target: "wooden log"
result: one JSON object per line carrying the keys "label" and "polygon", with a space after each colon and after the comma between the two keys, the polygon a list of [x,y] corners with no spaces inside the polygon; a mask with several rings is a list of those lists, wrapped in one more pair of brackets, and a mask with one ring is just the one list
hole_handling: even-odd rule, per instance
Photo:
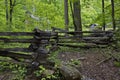
{"label": "wooden log", "polygon": [[35,34],[32,32],[0,32],[0,36],[33,36]]}
{"label": "wooden log", "polygon": [[31,52],[33,51],[27,48],[0,48],[0,50],[5,51],[9,51],[22,52]]}
{"label": "wooden log", "polygon": [[60,28],[52,27],[51,26],[52,30],[52,31],[56,31],[57,30],[61,32],[66,32],[68,31]]}
{"label": "wooden log", "polygon": [[59,41],[58,44],[62,43],[66,44],[64,43],[71,43],[72,44],[77,43],[75,44],[84,43],[90,43],[99,44],[103,45],[101,44],[106,45],[110,43],[108,40],[108,42],[106,41],[88,41],[82,40],[80,41]]}
{"label": "wooden log", "polygon": [[[66,33],[70,34],[79,33],[114,33],[114,31],[69,31],[59,32],[55,31],[57,32],[47,32],[43,31],[45,32],[37,32],[37,34],[40,34],[45,35],[43,34],[47,35],[46,34],[56,35],[56,33]],[[35,33],[36,32],[0,32],[0,36],[33,36]]]}
{"label": "wooden log", "polygon": [[82,45],[84,46],[80,45],[77,45],[65,44],[58,43],[59,46],[62,46],[75,48],[100,48],[98,47],[104,48],[108,46],[99,46],[94,44],[92,45]]}
{"label": "wooden log", "polygon": [[32,59],[32,56],[27,54],[23,54],[11,52],[5,51],[0,51],[0,56],[6,57],[17,58],[18,59],[19,58],[28,59]]}
{"label": "wooden log", "polygon": [[109,39],[109,37],[84,37],[81,39],[86,40],[102,40]]}
{"label": "wooden log", "polygon": [[109,37],[82,37],[84,38],[76,37],[59,37],[59,39],[76,39],[77,41],[77,39],[90,40],[102,40],[109,39]]}
{"label": "wooden log", "polygon": [[13,43],[17,43],[15,42],[22,43],[36,43],[45,44],[45,42],[43,40],[41,43],[41,40],[29,39],[14,39],[4,38],[0,38],[0,42]]}
{"label": "wooden log", "polygon": [[15,42],[22,43],[36,43],[34,42],[39,43],[40,43],[40,42],[33,39],[14,39],[4,38],[0,38],[0,41],[3,42],[8,42],[8,43],[12,42],[17,43]]}
{"label": "wooden log", "polygon": [[49,36],[47,35],[55,36],[57,34],[54,32],[37,32],[39,33],[31,32],[0,32],[0,36],[32,36],[37,34],[38,36],[42,36],[40,35],[45,36]]}
{"label": "wooden log", "polygon": [[39,37],[44,36],[50,37],[51,36],[56,36],[57,34],[53,32],[42,32],[38,33],[35,33],[36,36],[41,36]]}
{"label": "wooden log", "polygon": [[66,33],[70,34],[83,33],[114,33],[114,31],[69,31],[63,32],[59,32],[55,31],[58,33]]}
{"label": "wooden log", "polygon": [[[59,34],[58,37],[77,37],[78,38],[82,36],[79,35],[75,35],[77,36],[72,35],[64,36],[66,35]],[[93,37],[90,35],[83,35],[83,37]]]}
{"label": "wooden log", "polygon": [[[82,38],[68,37],[67,38],[65,37],[62,38],[58,37],[58,42],[56,43],[63,43],[61,42],[66,43],[76,43],[80,42],[89,43],[96,43],[105,44],[109,43],[109,37],[84,37],[81,39]],[[42,40],[28,39],[14,39],[4,38],[0,38],[0,42],[4,42],[13,43],[19,42],[17,43],[33,43],[44,44],[48,44],[55,43],[55,39],[51,40],[53,39],[50,40],[48,40],[50,41],[46,43],[44,40],[45,39],[46,41],[46,38],[45,38]],[[64,40],[65,40],[65,41],[64,42]],[[71,40],[72,40],[72,41],[71,42]],[[103,41],[102,42],[102,40],[103,40]]]}

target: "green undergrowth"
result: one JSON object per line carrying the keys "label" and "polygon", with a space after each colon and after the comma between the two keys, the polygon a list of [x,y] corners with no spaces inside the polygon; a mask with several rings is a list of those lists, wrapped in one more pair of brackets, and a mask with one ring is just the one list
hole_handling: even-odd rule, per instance
{"label": "green undergrowth", "polygon": [[115,66],[120,68],[120,61],[114,61],[114,66]]}
{"label": "green undergrowth", "polygon": [[50,55],[49,59],[54,59],[52,60],[57,59],[58,54],[66,52],[79,52],[84,51],[79,48],[75,48],[65,47],[59,47],[58,50],[55,51],[50,53]]}
{"label": "green undergrowth", "polygon": [[[15,64],[11,62],[12,63],[8,62],[0,62],[0,73],[1,75],[5,75],[9,73],[10,76],[14,76],[12,77],[11,78],[10,80],[24,80],[25,76],[27,71],[26,66]],[[3,74],[4,73],[6,74]]]}
{"label": "green undergrowth", "polygon": [[[87,49],[75,48],[63,47],[59,47],[58,50],[55,51],[50,53],[49,55],[50,55],[48,59],[49,60],[53,61],[54,63],[55,61],[55,68],[59,67],[62,64],[60,59],[58,59],[58,55],[62,54],[60,53],[64,54],[66,52],[75,53],[79,53],[81,55],[91,54],[95,53],[96,54],[100,54],[104,55],[105,58],[110,57],[114,58],[114,59],[113,63],[115,67],[120,67],[120,53],[119,51],[115,51],[112,47],[104,48],[93,48]],[[8,58],[6,58],[0,57],[0,73],[2,74],[4,72],[11,72],[14,76],[12,80],[24,80],[24,79],[26,75],[27,70],[25,65],[20,65],[9,62],[7,62],[8,59],[8,61],[12,59]],[[53,80],[57,80],[58,76],[59,77],[58,73],[54,74],[49,74],[45,77],[44,77],[40,80],[48,80],[46,79],[50,80],[55,79]],[[67,65],[74,66],[76,67],[78,65],[80,66],[81,65],[81,61],[76,59],[71,59]],[[42,73],[46,71],[48,69],[46,69],[41,65],[40,65],[38,70],[35,71],[34,74],[39,77]],[[5,60],[7,61],[5,63],[4,59]],[[53,78],[51,79],[49,78]]]}
{"label": "green undergrowth", "polygon": [[[109,46],[110,47],[104,48],[99,47],[101,48],[95,48],[85,49],[77,48],[63,47],[58,47],[60,48],[56,51],[50,54],[50,58],[48,58],[54,61],[58,64],[62,63],[61,62],[58,58],[58,55],[62,53],[64,54],[65,52],[76,53],[76,52],[80,54],[81,56],[84,55],[89,54],[87,53],[92,54],[100,54],[107,58],[110,57],[114,59],[113,64],[115,65],[113,66],[119,67],[120,65],[120,49],[118,46],[117,49],[113,47]],[[80,61],[75,59],[71,59],[69,62],[69,64],[75,65],[79,65]]]}
{"label": "green undergrowth", "polygon": [[[58,47],[60,48],[56,51],[50,53],[50,57],[48,59],[55,62],[56,64],[56,66],[58,66],[62,64],[60,59],[58,59],[58,56],[65,53],[65,52],[76,53],[80,52],[82,56],[84,54],[84,50],[79,48],[75,48],[65,47]],[[68,62],[70,62],[65,64],[72,65],[80,65],[80,61],[76,59],[70,59],[72,60],[68,61]]]}

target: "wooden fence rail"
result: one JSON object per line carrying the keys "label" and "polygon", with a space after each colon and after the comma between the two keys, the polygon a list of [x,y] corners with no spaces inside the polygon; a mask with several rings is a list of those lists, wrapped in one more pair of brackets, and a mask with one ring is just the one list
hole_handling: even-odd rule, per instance
{"label": "wooden fence rail", "polygon": [[[46,59],[49,57],[49,53],[50,53],[52,49],[53,51],[55,47],[62,46],[66,47],[81,48],[94,48],[98,47],[99,48],[103,48],[108,46],[108,44],[112,43],[113,39],[113,36],[114,32],[112,31],[77,31],[67,31],[56,28],[52,28],[55,30],[51,31],[44,31],[37,29],[36,29],[32,32],[0,32],[0,56],[5,57],[9,57],[17,61],[18,62],[23,62],[21,63],[28,61],[27,64],[32,66],[39,67],[39,65],[43,65],[45,68],[49,68],[50,69],[54,67],[55,63]],[[27,71],[33,72],[30,70],[36,70],[32,68],[34,67],[29,67],[31,68]],[[21,45],[25,45],[26,42],[27,44],[27,46],[23,46]],[[47,46],[51,47],[49,48],[51,49],[47,49]],[[9,45],[6,47],[4,47],[4,45]],[[82,34],[82,36],[80,35],[78,34]],[[17,47],[15,46],[13,45],[17,45]],[[30,72],[29,74],[31,74]]]}

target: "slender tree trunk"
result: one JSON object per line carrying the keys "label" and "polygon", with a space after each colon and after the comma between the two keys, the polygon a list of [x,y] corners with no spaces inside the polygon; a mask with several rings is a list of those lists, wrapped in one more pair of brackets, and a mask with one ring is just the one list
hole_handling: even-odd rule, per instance
{"label": "slender tree trunk", "polygon": [[[73,4],[73,9],[74,13],[73,17],[74,15],[74,21],[75,31],[82,31],[82,27],[81,16],[81,11],[80,0],[76,0]],[[80,34],[76,34],[76,36],[80,36],[82,39],[82,33]]]}
{"label": "slender tree trunk", "polygon": [[12,0],[10,0],[10,18],[9,16],[10,23],[10,27],[12,24],[12,17],[13,7]]}
{"label": "slender tree trunk", "polygon": [[112,18],[113,30],[116,30],[115,18],[115,14],[113,13],[115,13],[114,8],[114,0],[111,0],[111,4],[112,12]]}
{"label": "slender tree trunk", "polygon": [[68,8],[68,0],[64,0],[64,11],[65,23],[65,30],[68,31],[69,21]]}
{"label": "slender tree trunk", "polygon": [[82,31],[82,27],[81,18],[81,11],[80,0],[76,0],[73,4],[74,10],[74,18],[75,22],[74,20],[76,26],[75,27],[75,31]]}
{"label": "slender tree trunk", "polygon": [[6,13],[6,25],[8,26],[9,21],[9,17],[8,4],[8,0],[5,0]]}
{"label": "slender tree trunk", "polygon": [[16,1],[17,0],[12,1],[14,0],[10,0],[10,13],[8,14],[10,14],[9,18],[10,24],[9,22],[11,28],[12,25],[12,21],[13,15],[13,11]]}
{"label": "slender tree trunk", "polygon": [[105,8],[104,10],[105,6],[104,0],[102,0],[102,10],[103,22],[103,26],[102,24],[104,32],[105,30],[105,24],[106,26],[105,17]]}

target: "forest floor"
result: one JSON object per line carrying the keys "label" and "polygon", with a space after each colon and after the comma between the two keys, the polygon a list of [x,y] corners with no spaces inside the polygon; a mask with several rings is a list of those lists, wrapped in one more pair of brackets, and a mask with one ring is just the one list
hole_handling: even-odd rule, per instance
{"label": "forest floor", "polygon": [[[57,56],[58,59],[62,62],[66,63],[70,63],[72,60],[73,62],[78,61],[75,63],[79,63],[78,64],[76,67],[80,72],[83,77],[83,79],[81,80],[120,80],[120,67],[119,63],[117,67],[117,65],[115,65],[116,58],[118,61],[118,55],[120,55],[120,51],[115,51],[107,49],[102,49],[104,50],[98,49],[84,49],[80,51],[71,52],[70,50],[70,52],[66,51],[64,53],[64,51],[59,53]],[[14,75],[8,73],[7,71],[6,73],[0,74],[0,80],[10,80],[10,77]],[[116,56],[112,56],[112,54],[115,55],[117,55],[117,58]],[[33,80],[35,80],[34,78]]]}
{"label": "forest floor", "polygon": [[[77,68],[81,73],[83,77],[83,80],[120,80],[120,69],[120,65],[118,65],[119,67],[116,67],[118,66],[114,64],[116,63],[114,63],[116,59],[114,55],[114,58],[113,56],[106,53],[107,52],[117,55],[118,57],[119,53],[118,55],[119,52],[116,51],[108,52],[111,51],[110,49],[109,51],[105,50],[101,51],[102,50],[96,49],[86,49],[81,52],[66,52],[60,53],[58,57],[61,61],[66,62],[71,61],[71,59],[74,60],[80,60],[80,66],[77,67]],[[107,51],[106,52],[105,52],[103,51]]]}

